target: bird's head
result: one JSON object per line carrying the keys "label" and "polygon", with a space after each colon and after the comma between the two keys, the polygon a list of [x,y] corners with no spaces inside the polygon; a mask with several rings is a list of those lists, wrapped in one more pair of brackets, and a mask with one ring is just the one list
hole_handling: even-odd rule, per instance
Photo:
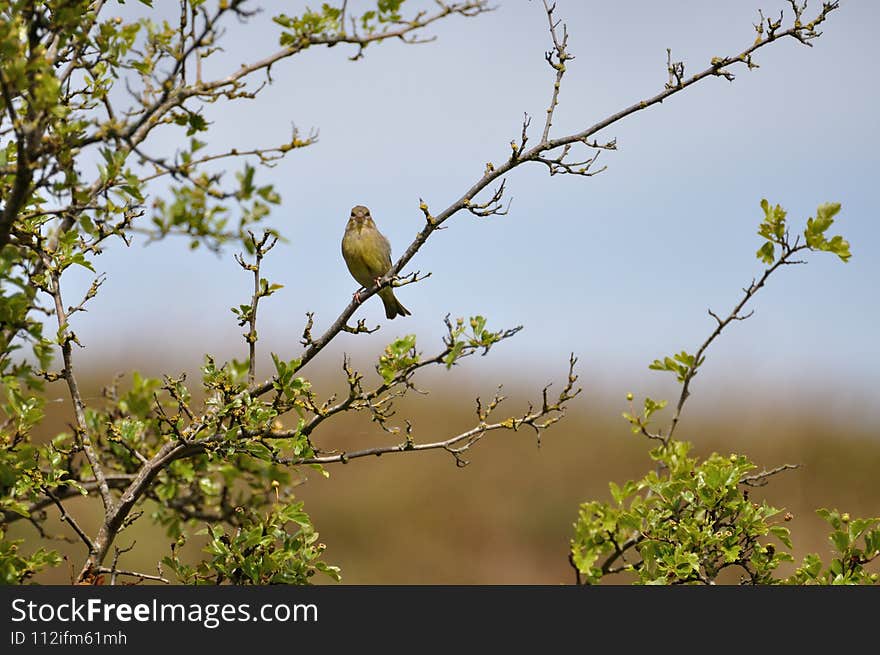
{"label": "bird's head", "polygon": [[360,228],[366,226],[373,226],[373,221],[368,208],[362,205],[358,205],[352,208],[350,218],[350,222]]}

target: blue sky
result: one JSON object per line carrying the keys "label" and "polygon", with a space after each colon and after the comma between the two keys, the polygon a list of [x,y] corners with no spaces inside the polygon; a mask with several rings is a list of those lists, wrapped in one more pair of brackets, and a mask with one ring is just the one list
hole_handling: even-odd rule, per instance
{"label": "blue sky", "polygon": [[[812,49],[788,39],[758,51],[757,70],[735,69],[737,80],[711,79],[607,129],[599,139],[617,138],[619,150],[601,155],[609,170],[591,178],[551,176],[539,165],[523,166],[509,176],[510,214],[482,220],[460,213],[420,251],[408,269],[432,272],[429,280],[397,291],[413,317],[387,322],[377,298],[367,302],[358,315],[384,327],[371,337],[342,335],[333,352],[358,351],[367,362],[394,336],[415,331],[427,352],[443,333],[442,317],[483,313],[498,327],[524,324],[524,331],[468,373],[495,382],[511,370],[535,388],[562,371],[569,351],[581,356],[583,380],[613,394],[653,389],[659,375],[646,369],[653,358],[699,345],[713,326],[705,310],[729,309],[761,267],[755,256],[761,197],[783,205],[798,226],[824,201],[844,204],[836,227],[851,241],[853,258],[846,266],[828,254],[811,255],[807,266],[784,269],[756,299],[754,318],[735,325],[711,353],[701,381],[708,404],[731,392],[764,396],[769,403],[821,398],[835,411],[868,414],[880,379],[880,348],[876,342],[880,272],[877,186],[880,172],[879,43],[872,31],[880,17],[877,3],[843,0]],[[261,181],[275,183],[284,200],[269,221],[290,240],[272,252],[264,265],[269,278],[286,286],[261,306],[262,336],[274,351],[295,357],[306,310],[316,312],[316,330],[332,322],[357,288],[341,260],[339,244],[350,207],[365,203],[399,255],[421,226],[420,196],[437,212],[452,202],[480,176],[487,161],[502,161],[526,111],[539,123],[549,99],[553,76],[542,55],[550,43],[540,2],[500,0],[498,11],[472,19],[451,19],[431,30],[438,40],[418,47],[392,42],[369,48],[365,59],[351,63],[346,47],[310,50],[273,68],[274,83],[254,102],[208,108],[211,150],[274,145],[288,138],[291,124],[320,130],[320,142],[259,173]],[[133,356],[148,368],[164,354],[192,370],[205,352],[241,357],[243,343],[229,307],[247,301],[251,282],[227,252],[221,257],[172,241],[157,246],[111,247],[96,264],[109,280],[73,327],[87,348],[80,357],[91,365]],[[553,133],[572,133],[664,88],[667,46],[691,73],[704,69],[712,57],[737,53],[753,41],[758,5],[770,16],[789,4],[772,0],[733,3],[677,2],[559,2],[557,13],[568,24],[573,60],[563,84]],[[249,25],[229,24],[225,63],[255,60],[276,48],[278,30],[264,15]],[[69,281],[68,299],[88,287],[88,276]],[[158,141],[151,152],[167,155],[178,143]],[[304,5],[293,1],[282,9],[291,15]],[[141,11],[129,3],[117,11]]]}

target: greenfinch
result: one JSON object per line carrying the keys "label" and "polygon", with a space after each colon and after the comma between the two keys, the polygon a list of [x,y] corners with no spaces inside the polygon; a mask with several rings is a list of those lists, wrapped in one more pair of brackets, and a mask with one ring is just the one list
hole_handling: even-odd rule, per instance
{"label": "greenfinch", "polygon": [[[352,208],[342,241],[342,254],[349,271],[355,280],[366,289],[373,286],[375,282],[389,271],[392,265],[390,244],[386,237],[379,232],[367,207],[359,205]],[[397,300],[391,287],[385,287],[377,292],[384,305],[386,317],[391,320],[397,316],[406,316],[412,314]]]}

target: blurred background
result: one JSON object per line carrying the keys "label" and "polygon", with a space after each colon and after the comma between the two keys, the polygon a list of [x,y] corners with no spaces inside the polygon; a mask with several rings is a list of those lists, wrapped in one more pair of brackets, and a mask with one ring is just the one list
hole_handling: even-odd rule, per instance
{"label": "blurred background", "polygon": [[[408,269],[433,273],[429,279],[396,292],[414,316],[388,323],[374,298],[357,315],[383,327],[374,335],[342,335],[306,371],[322,395],[340,389],[343,352],[367,375],[387,342],[413,332],[426,355],[439,349],[444,316],[485,315],[496,328],[524,325],[524,331],[483,357],[425,375],[419,385],[431,395],[406,400],[397,415],[412,419],[416,441],[436,440],[472,425],[475,395],[489,396],[504,382],[509,412],[519,412],[549,382],[563,383],[569,352],[576,353],[584,392],[537,446],[532,433],[490,434],[468,454],[472,464],[462,469],[444,452],[361,460],[332,468],[329,481],[311,474],[297,490],[328,548],[325,559],[341,566],[346,583],[569,583],[574,577],[565,558],[579,501],[608,497],[607,483],[641,476],[651,467],[646,445],[621,418],[627,392],[674,400],[679,390],[672,376],[647,370],[652,359],[699,346],[715,325],[706,310],[728,311],[761,268],[755,256],[761,197],[786,207],[793,226],[801,226],[822,201],[843,203],[834,229],[852,242],[853,259],[845,265],[829,254],[810,255],[808,265],[781,270],[754,301],[755,316],[732,326],[711,350],[695,383],[678,436],[695,442],[697,453],[743,451],[764,467],[800,462],[804,468],[777,477],[756,495],[791,511],[795,553],[828,552],[823,524],[812,512],[823,505],[858,515],[880,515],[880,424],[877,284],[880,274],[877,184],[880,160],[876,26],[880,9],[875,3],[843,1],[811,48],[786,40],[758,51],[757,70],[735,69],[735,82],[712,78],[597,135],[600,141],[616,138],[619,150],[601,154],[608,170],[592,178],[549,177],[543,166],[523,166],[509,177],[510,213],[486,219],[459,214],[421,250]],[[260,373],[269,375],[269,351],[296,357],[306,311],[314,311],[316,333],[333,321],[357,288],[343,264],[338,246],[351,205],[366,204],[399,255],[422,225],[419,197],[437,214],[480,177],[487,162],[502,162],[521,129],[523,111],[535,117],[531,139],[537,140],[554,79],[542,55],[550,43],[541,3],[501,0],[495,12],[472,19],[450,19],[429,30],[438,40],[418,47],[392,42],[369,47],[363,60],[352,62],[353,48],[313,49],[272,68],[273,83],[253,102],[207,106],[210,150],[267,147],[287,140],[292,126],[320,129],[318,144],[292,153],[275,168],[258,170],[258,183],[275,183],[284,200],[268,222],[287,238],[264,262],[266,277],[286,287],[260,305]],[[251,280],[227,252],[217,255],[173,239],[157,245],[109,248],[96,265],[109,279],[73,326],[85,349],[76,353],[84,387],[94,401],[116,373],[136,369],[150,376],[197,371],[207,352],[220,361],[247,356],[244,341],[229,308],[249,300]],[[667,47],[690,75],[707,67],[712,57],[736,54],[753,42],[758,6],[774,17],[788,2],[559,2],[556,15],[567,23],[572,54],[553,128],[556,136],[577,131],[663,89]],[[205,70],[207,78],[272,52],[279,34],[268,10],[246,25],[230,23],[224,52]],[[366,447],[389,441],[364,415],[332,422],[315,439],[324,448]],[[125,566],[151,568],[169,540],[142,521],[127,532],[140,541]],[[71,404],[56,383],[45,438],[67,428]],[[73,298],[87,289],[92,277],[70,275],[64,294]],[[109,8],[129,20],[149,10],[128,4]],[[98,506],[71,505],[87,526]],[[151,153],[169,155],[179,143],[155,141]],[[62,566],[42,581],[68,582]],[[36,536],[31,528],[18,524],[9,536]],[[282,10],[292,16],[306,5],[289,1]]]}

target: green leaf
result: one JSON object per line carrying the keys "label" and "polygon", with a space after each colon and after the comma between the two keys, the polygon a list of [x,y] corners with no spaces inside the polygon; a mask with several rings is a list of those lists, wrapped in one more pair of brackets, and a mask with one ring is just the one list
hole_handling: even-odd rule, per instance
{"label": "green leaf", "polygon": [[824,203],[817,208],[816,217],[808,219],[804,235],[807,246],[813,250],[830,252],[837,255],[842,261],[846,262],[851,258],[850,245],[841,235],[835,235],[829,239],[824,235],[834,222],[834,218],[839,212],[841,207],[840,203]]}
{"label": "green leaf", "polygon": [[783,544],[789,548],[792,548],[793,546],[790,536],[790,530],[782,526],[772,526],[769,528],[769,532],[778,538]]}
{"label": "green leaf", "polygon": [[849,549],[851,542],[847,533],[839,530],[834,530],[829,537],[829,538],[839,554],[844,554]]}
{"label": "green leaf", "polygon": [[766,264],[772,264],[775,260],[775,249],[774,245],[771,241],[767,241],[759,248],[756,254],[757,258]]}
{"label": "green leaf", "polygon": [[385,352],[380,358],[376,368],[386,384],[391,384],[399,374],[408,372],[411,368],[419,362],[419,356],[415,349],[416,335],[412,334],[397,339],[386,347]]}
{"label": "green leaf", "polygon": [[646,421],[650,418],[652,414],[663,409],[668,405],[668,401],[664,400],[659,401],[655,401],[648,397],[646,397],[644,403],[644,416]]}

